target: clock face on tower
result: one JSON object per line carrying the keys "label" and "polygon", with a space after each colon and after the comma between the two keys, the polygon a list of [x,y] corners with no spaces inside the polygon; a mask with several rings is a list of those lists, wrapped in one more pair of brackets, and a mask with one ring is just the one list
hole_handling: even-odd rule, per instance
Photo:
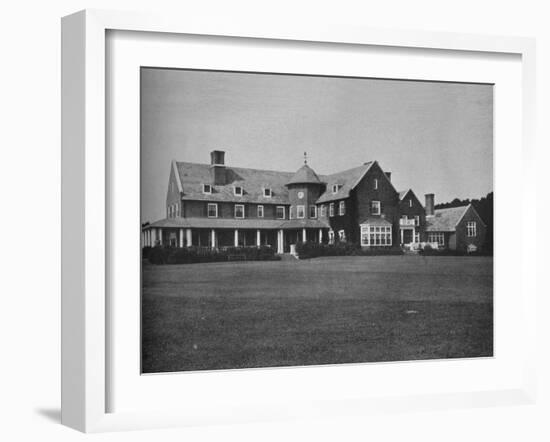
{"label": "clock face on tower", "polygon": [[302,199],[304,196],[304,192],[300,191],[297,195],[299,199]]}

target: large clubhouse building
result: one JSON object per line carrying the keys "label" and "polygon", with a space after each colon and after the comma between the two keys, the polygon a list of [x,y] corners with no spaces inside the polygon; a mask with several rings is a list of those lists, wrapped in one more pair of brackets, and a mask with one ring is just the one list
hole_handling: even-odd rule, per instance
{"label": "large clubhouse building", "polygon": [[250,246],[269,245],[281,253],[290,252],[298,241],[312,241],[330,243],[345,241],[359,244],[363,247],[412,247],[419,244],[429,243],[436,247],[462,251],[478,250],[485,242],[486,226],[472,205],[447,209],[434,210],[435,194],[426,194],[424,207],[412,190],[397,192],[391,181],[391,173],[383,171],[377,161],[368,162],[354,168],[330,175],[317,175],[307,162],[295,173],[232,167],[225,166],[225,151],[211,151],[211,164],[202,164],[172,161],[166,201],[166,218],[142,226],[143,246],[160,245],[178,247],[196,246],[218,248],[230,246]]}

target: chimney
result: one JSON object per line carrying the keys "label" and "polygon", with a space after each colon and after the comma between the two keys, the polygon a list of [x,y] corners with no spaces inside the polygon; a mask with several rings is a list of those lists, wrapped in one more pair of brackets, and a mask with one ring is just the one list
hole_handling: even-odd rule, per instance
{"label": "chimney", "polygon": [[391,172],[384,172],[389,181],[391,182]]}
{"label": "chimney", "polygon": [[426,216],[429,216],[434,215],[435,195],[432,193],[425,195],[425,210]]}
{"label": "chimney", "polygon": [[226,185],[226,169],[224,159],[225,155],[224,151],[215,150],[210,153],[211,157],[211,161],[210,170],[211,181],[213,185]]}

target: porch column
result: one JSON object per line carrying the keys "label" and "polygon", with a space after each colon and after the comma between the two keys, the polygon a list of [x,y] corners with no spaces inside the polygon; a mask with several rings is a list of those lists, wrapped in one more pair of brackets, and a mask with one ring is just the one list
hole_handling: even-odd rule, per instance
{"label": "porch column", "polygon": [[211,232],[211,246],[212,248],[216,248],[216,233],[214,229],[212,229]]}
{"label": "porch column", "polygon": [[162,229],[160,228],[158,228],[158,236],[159,244],[162,245],[163,245],[162,233]]}
{"label": "porch column", "polygon": [[322,243],[323,237],[323,229],[320,228],[319,231],[319,243]]}
{"label": "porch column", "polygon": [[234,232],[234,246],[237,247],[239,246],[238,237],[238,229],[235,229]]}
{"label": "porch column", "polygon": [[305,242],[307,241],[307,235],[306,230],[304,227],[302,230],[302,241]]}
{"label": "porch column", "polygon": [[283,230],[279,230],[277,233],[277,253],[279,254],[283,254],[284,252],[284,241]]}
{"label": "porch column", "polygon": [[258,247],[261,246],[261,231],[258,229],[256,232],[256,243]]}
{"label": "porch column", "polygon": [[184,229],[180,229],[179,232],[179,247],[182,248],[184,247]]}
{"label": "porch column", "polygon": [[151,234],[152,246],[155,246],[156,244],[156,228],[152,228],[151,230]]}
{"label": "porch column", "polygon": [[400,235],[401,239],[400,243],[403,244],[404,242],[404,230],[402,229],[400,229]]}
{"label": "porch column", "polygon": [[145,230],[145,246],[149,246],[149,230]]}
{"label": "porch column", "polygon": [[186,229],[186,242],[188,247],[191,246],[192,246],[192,232],[190,228]]}

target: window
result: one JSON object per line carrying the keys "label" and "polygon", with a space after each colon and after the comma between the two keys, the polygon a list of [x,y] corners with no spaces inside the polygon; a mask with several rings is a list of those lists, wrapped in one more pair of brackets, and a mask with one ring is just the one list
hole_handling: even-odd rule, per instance
{"label": "window", "polygon": [[326,207],[325,205],[321,205],[321,211],[320,216],[322,217],[326,217]]}
{"label": "window", "polygon": [[243,194],[243,188],[240,186],[234,186],[234,195],[238,196],[242,196]]}
{"label": "window", "polygon": [[381,206],[380,201],[371,201],[370,208],[371,209],[370,211],[372,215],[380,215],[381,213]]}
{"label": "window", "polygon": [[377,190],[378,188],[378,179],[374,179],[374,189]]}
{"label": "window", "polygon": [[284,219],[285,217],[285,207],[283,206],[277,206],[276,209],[276,218],[279,219]]}
{"label": "window", "polygon": [[339,206],[339,215],[341,216],[345,215],[345,201],[340,201]]}
{"label": "window", "polygon": [[414,241],[415,243],[419,243],[420,241],[420,232],[415,232],[414,237]]}
{"label": "window", "polygon": [[431,243],[437,243],[439,247],[440,246],[444,246],[445,242],[444,233],[440,232],[437,232],[433,233],[433,232],[428,234],[428,242]]}
{"label": "window", "polygon": [[215,203],[208,203],[207,212],[207,216],[210,218],[217,218],[218,216],[218,205]]}
{"label": "window", "polygon": [[334,244],[334,232],[333,230],[329,230],[328,234],[329,236],[329,244]]}
{"label": "window", "polygon": [[317,207],[315,205],[311,205],[310,208],[309,217],[312,218],[316,218],[317,216]]}
{"label": "window", "polygon": [[235,207],[235,218],[241,218],[241,219],[245,217],[244,210],[244,205],[236,204]]}
{"label": "window", "polygon": [[329,206],[329,216],[332,217],[334,216],[334,203],[330,203]]}
{"label": "window", "polygon": [[305,206],[301,205],[298,205],[297,208],[297,218],[305,218]]}
{"label": "window", "polygon": [[263,218],[264,216],[264,206],[262,205],[258,205],[257,208],[257,217],[259,218]]}
{"label": "window", "polygon": [[264,197],[270,197],[272,196],[272,192],[270,188],[265,188],[263,189]]}
{"label": "window", "polygon": [[335,194],[339,191],[339,187],[341,187],[337,184],[333,184],[332,187],[332,193]]}
{"label": "window", "polygon": [[409,207],[412,207],[413,205],[413,203],[412,199],[409,199]]}
{"label": "window", "polygon": [[168,218],[171,218],[171,206],[168,206],[167,208]]}
{"label": "window", "polygon": [[339,236],[339,241],[344,242],[346,241],[346,237],[345,232],[344,230],[341,230],[338,232]]}
{"label": "window", "polygon": [[467,236],[469,237],[473,237],[477,236],[477,226],[475,221],[468,221],[467,226]]}
{"label": "window", "polygon": [[212,186],[208,184],[203,184],[203,193],[207,194],[211,194],[212,192]]}
{"label": "window", "polygon": [[392,246],[392,230],[391,226],[375,226],[366,224],[368,225],[361,225],[361,246]]}
{"label": "window", "polygon": [[177,202],[175,205],[175,211],[174,216],[177,217],[179,216],[179,205]]}
{"label": "window", "polygon": [[415,222],[415,226],[419,226],[420,224],[420,217],[419,215],[415,215],[414,218]]}

